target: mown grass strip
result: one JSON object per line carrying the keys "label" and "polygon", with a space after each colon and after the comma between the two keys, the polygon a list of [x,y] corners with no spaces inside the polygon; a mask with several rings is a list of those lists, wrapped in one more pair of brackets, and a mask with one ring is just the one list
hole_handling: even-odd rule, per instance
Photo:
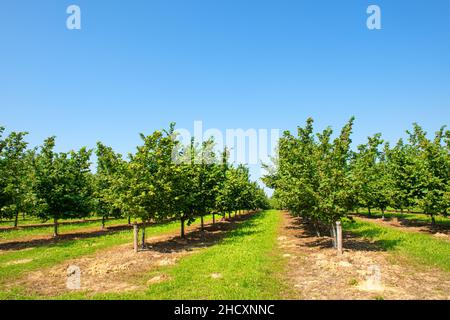
{"label": "mown grass strip", "polygon": [[[42,227],[18,229],[6,230],[0,230],[0,241],[19,240],[30,237],[35,236],[49,236],[53,235],[53,226],[49,227]],[[61,225],[58,228],[59,233],[62,234],[70,232],[79,232],[89,228],[101,229],[101,221],[87,221],[73,224]],[[120,219],[116,220],[108,221],[106,225],[107,228],[119,225],[123,225],[127,224],[127,219]]]}
{"label": "mown grass strip", "polygon": [[450,272],[450,242],[445,240],[435,238],[431,235],[414,232],[406,232],[394,227],[386,226],[381,226],[377,224],[369,222],[357,220],[356,222],[344,222],[344,229],[356,235],[373,241],[383,249],[389,251],[397,253],[407,258],[412,262],[418,265],[423,265],[438,268],[445,271]]}
{"label": "mown grass strip", "polygon": [[65,295],[57,299],[161,299],[168,300],[179,299],[183,300],[192,299],[225,299],[236,300],[245,298],[250,300],[267,299],[279,299],[285,285],[280,278],[284,268],[284,261],[276,251],[277,231],[281,220],[281,216],[278,211],[271,210],[260,213],[243,222],[235,229],[229,232],[223,240],[214,246],[188,257],[183,258],[177,265],[170,267],[162,267],[148,274],[148,279],[157,274],[166,273],[170,280],[162,283],[152,285],[144,292],[105,294],[90,296],[82,293]]}
{"label": "mown grass strip", "polygon": [[[422,224],[429,224],[431,227],[431,216],[423,214],[403,213],[405,214],[399,213],[385,213],[385,218],[390,219],[396,218],[402,220],[413,222],[418,222]],[[437,226],[446,227],[450,228],[450,218],[438,214],[435,218]],[[370,217],[368,211],[362,211],[356,215],[359,215],[365,217],[377,218],[381,219],[382,215],[381,211],[372,211]]]}
{"label": "mown grass strip", "polygon": [[[24,274],[24,273],[56,265],[70,259],[92,254],[100,250],[127,243],[132,243],[132,233],[130,229],[124,231],[114,232],[90,238],[82,238],[74,240],[67,240],[47,245],[38,245],[25,250],[9,251],[0,252],[0,299],[7,297],[11,298],[9,293],[4,292],[3,287],[6,282],[12,282]],[[146,232],[147,238],[171,232],[178,231],[180,225],[178,221],[147,227]],[[213,221],[211,216],[205,216],[205,222]],[[198,226],[201,222],[197,220],[193,225]]]}

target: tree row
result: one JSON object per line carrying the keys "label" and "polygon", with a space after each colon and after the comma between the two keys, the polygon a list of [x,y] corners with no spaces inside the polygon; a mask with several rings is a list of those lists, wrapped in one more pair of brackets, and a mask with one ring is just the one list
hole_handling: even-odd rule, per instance
{"label": "tree row", "polygon": [[402,211],[417,208],[430,216],[434,225],[436,215],[447,215],[450,205],[450,131],[442,127],[432,138],[428,138],[427,134],[418,124],[414,124],[413,129],[407,132],[408,140],[401,139],[393,146],[383,141],[380,133],[368,138],[367,142],[353,150],[351,137],[354,120],[353,117],[333,139],[333,130],[329,128],[315,134],[312,119],[308,119],[304,127],[299,127],[295,136],[286,130],[281,138],[279,144],[279,154],[271,166],[265,165],[268,173],[263,179],[267,186],[275,190],[274,197],[280,207],[287,209],[295,215],[303,216],[315,226],[318,233],[325,227],[330,227],[332,236],[336,235],[335,224],[350,213],[361,208],[367,208],[370,215],[371,209],[378,208],[384,213],[389,207]]}
{"label": "tree row", "polygon": [[[205,216],[212,214],[215,222],[216,215],[225,216],[240,210],[254,210],[268,207],[268,200],[265,193],[256,182],[251,181],[248,168],[243,165],[234,166],[229,163],[227,150],[216,152],[213,139],[198,143],[193,140],[189,145],[184,145],[176,138],[175,125],[171,124],[167,130],[156,131],[149,135],[141,135],[141,144],[125,159],[110,147],[98,142],[94,151],[84,147],[77,151],[63,152],[55,152],[55,136],[45,140],[41,147],[30,149],[25,140],[27,132],[12,132],[5,136],[5,129],[0,127],[0,218],[13,219],[16,227],[21,214],[36,217],[44,221],[54,221],[54,235],[58,237],[58,220],[84,218],[94,213],[103,218],[103,226],[107,218],[127,217],[129,222],[133,219],[140,220],[144,227],[147,223],[164,221],[176,219],[180,221],[181,236],[185,237],[185,226],[191,224],[196,218],[200,218],[203,229]],[[97,156],[96,170],[91,170],[93,152]]]}

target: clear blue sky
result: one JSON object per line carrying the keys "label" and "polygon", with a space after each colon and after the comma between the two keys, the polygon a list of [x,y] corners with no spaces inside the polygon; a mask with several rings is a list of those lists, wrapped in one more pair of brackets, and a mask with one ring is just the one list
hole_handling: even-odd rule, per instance
{"label": "clear blue sky", "polygon": [[[44,0],[40,1],[3,0],[0,5],[0,123],[9,129],[30,131],[30,145],[39,145],[45,137],[56,135],[59,150],[66,150],[86,145],[92,148],[99,139],[125,154],[133,150],[139,142],[138,132],[149,133],[174,121],[181,127],[191,129],[195,120],[202,120],[206,128],[267,128],[294,129],[309,116],[315,117],[319,129],[329,125],[339,129],[352,114],[357,118],[354,139],[355,144],[363,142],[367,136],[381,131],[387,140],[396,141],[415,120],[431,132],[450,122],[450,1],[446,0],[371,0],[314,0],[302,1],[270,0],[209,0],[81,1]],[[66,7],[71,4],[80,5],[82,12],[82,31],[66,30]],[[382,31],[371,31],[366,28],[366,8],[372,3],[382,8]]]}

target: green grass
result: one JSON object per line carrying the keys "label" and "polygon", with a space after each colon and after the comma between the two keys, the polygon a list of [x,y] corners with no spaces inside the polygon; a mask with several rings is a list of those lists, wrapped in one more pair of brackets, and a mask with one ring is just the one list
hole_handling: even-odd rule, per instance
{"label": "green grass", "polygon": [[[13,282],[27,272],[38,270],[44,268],[53,266],[68,260],[92,254],[100,250],[127,243],[132,243],[132,234],[131,229],[119,232],[107,233],[103,235],[90,238],[84,238],[73,240],[62,240],[56,243],[45,245],[33,246],[25,250],[5,251],[0,252],[0,300],[5,299],[24,299],[29,298],[22,294],[21,288],[15,288],[9,291],[4,290],[4,285],[8,282]],[[146,238],[170,232],[178,231],[180,226],[178,221],[147,227]],[[212,216],[205,216],[205,222],[212,221]],[[200,225],[199,219],[192,225]],[[25,263],[14,263],[19,261],[28,261]]]}
{"label": "green grass", "polygon": [[[427,223],[431,225],[431,218],[429,215],[421,214],[403,213],[405,214],[397,213],[385,213],[385,218],[390,219],[394,218],[401,219],[413,222]],[[450,227],[450,218],[442,216],[443,215],[435,216],[436,225],[444,227]],[[371,217],[376,218],[382,218],[382,215],[381,211],[371,211]],[[365,217],[369,217],[368,211],[363,211],[358,214]]]}
{"label": "green grass", "polygon": [[445,271],[450,271],[450,242],[436,238],[431,235],[414,232],[406,232],[394,227],[386,226],[381,226],[377,224],[358,220],[354,223],[348,222],[344,222],[344,229],[358,236],[372,240],[384,250],[395,253],[394,258],[406,257],[410,262],[418,265],[435,267]]}
{"label": "green grass", "polygon": [[[61,299],[159,299],[169,300],[176,299],[198,299],[202,300],[211,299],[226,299],[235,300],[244,298],[252,300],[259,299],[279,299],[284,286],[279,276],[283,272],[284,264],[283,260],[276,251],[276,239],[281,217],[278,211],[265,211],[241,223],[238,228],[233,230],[219,243],[198,253],[181,259],[177,265],[170,267],[162,267],[145,275],[143,282],[158,274],[164,273],[169,276],[169,281],[149,286],[147,290],[143,292],[104,294],[90,296],[85,293],[69,294],[56,298]],[[210,276],[214,273],[220,274],[222,278],[214,279]]]}
{"label": "green grass", "polygon": [[[25,216],[25,218],[22,217],[22,215],[19,215],[18,223],[18,227],[30,225],[41,224],[45,224],[52,223],[52,220],[48,221],[43,221],[43,220],[36,217],[30,216]],[[14,222],[13,218],[8,220],[0,220],[0,227],[12,227],[14,226]],[[83,220],[82,218],[78,218],[73,220],[69,219],[61,219],[58,221],[63,222],[71,222]],[[86,221],[87,220],[101,219],[101,216],[93,215],[86,217]],[[107,220],[107,225],[109,221],[119,220],[120,219],[117,219],[112,218]],[[101,224],[101,220],[100,220],[96,223]],[[126,221],[128,220],[126,219],[122,219],[120,220]]]}
{"label": "green grass", "polygon": [[[126,243],[132,243],[132,234],[131,230],[122,231],[89,238],[83,238],[74,240],[62,241],[52,244],[32,247],[26,250],[10,251],[0,254],[0,285],[6,281],[10,281],[20,276],[25,272],[51,266],[62,262],[69,259],[91,254],[99,250]],[[179,222],[171,222],[171,223],[159,225],[147,228],[146,235],[149,237],[163,233],[177,230],[179,227]],[[30,263],[18,264],[11,264],[11,262],[30,259]]]}
{"label": "green grass", "polygon": [[[14,240],[18,240],[29,237],[36,236],[49,236],[53,235],[53,225],[48,227],[42,227],[18,229],[4,230],[0,230],[0,241]],[[101,229],[101,221],[91,221],[89,222],[83,222],[58,226],[58,233],[63,234],[69,232],[73,233],[80,232],[86,229],[90,228],[94,228]],[[110,227],[114,226],[127,224],[127,219],[118,219],[106,222],[106,227]]]}

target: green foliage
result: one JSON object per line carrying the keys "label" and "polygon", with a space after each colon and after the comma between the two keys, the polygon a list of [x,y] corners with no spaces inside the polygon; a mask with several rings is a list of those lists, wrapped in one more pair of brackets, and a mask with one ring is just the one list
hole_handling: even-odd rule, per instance
{"label": "green foliage", "polygon": [[122,200],[125,187],[124,182],[124,176],[127,163],[122,158],[120,154],[116,154],[111,147],[107,147],[100,142],[98,142],[96,151],[97,159],[97,171],[93,178],[93,205],[94,209],[98,215],[102,216],[103,220],[102,224],[104,228],[105,219],[109,217],[117,218],[122,216],[123,210]]}
{"label": "green foliage", "polygon": [[225,214],[241,209],[250,209],[265,208],[267,203],[265,192],[250,180],[248,169],[243,166],[234,168],[227,163],[226,149],[221,158],[214,150],[214,141],[210,139],[199,144],[192,140],[189,146],[182,146],[175,133],[175,124],[171,124],[168,130],[157,131],[147,136],[141,133],[142,145],[138,147],[135,153],[129,156],[129,161],[124,161],[109,148],[99,143],[97,147],[98,165],[97,173],[94,178],[95,184],[94,202],[97,210],[107,215],[116,212],[125,213],[145,223],[151,221],[161,221],[169,219],[178,219],[181,223],[181,233],[183,237],[185,224],[190,224],[197,218],[212,213],[220,213]]}
{"label": "green foliage", "polygon": [[299,127],[297,136],[293,136],[290,132],[285,132],[279,143],[279,157],[274,160],[276,168],[267,168],[269,172],[263,179],[267,186],[275,189],[274,196],[282,207],[287,209],[296,215],[300,215],[312,220],[316,224],[329,224],[337,221],[344,217],[354,206],[355,193],[349,164],[351,139],[350,138],[354,119],[352,118],[344,127],[338,137],[332,141],[331,136],[333,132],[331,128],[327,128],[320,134],[314,135],[312,118],[308,120],[304,128]]}
{"label": "green foliage", "polygon": [[152,220],[159,221],[164,219],[172,213],[176,199],[174,197],[175,186],[178,173],[172,161],[172,151],[175,145],[175,141],[172,137],[175,125],[171,125],[169,131],[156,131],[152,134],[148,136],[141,134],[143,144],[137,148],[136,154],[130,155],[127,171],[127,186],[122,204],[125,210],[131,213],[133,217],[138,218],[145,222]]}
{"label": "green foliage", "polygon": [[426,134],[419,125],[414,124],[414,130],[410,134],[410,142],[416,152],[415,165],[417,177],[415,188],[415,203],[426,213],[431,215],[434,222],[434,215],[446,213],[450,205],[448,201],[448,195],[450,179],[450,154],[443,145],[445,133],[445,127],[442,127],[436,134],[434,140],[427,139]]}
{"label": "green foliage", "polygon": [[19,212],[38,217],[43,221],[53,219],[55,237],[57,233],[58,220],[85,217],[94,211],[103,218],[103,227],[108,217],[132,217],[146,223],[152,221],[161,221],[174,218],[181,221],[183,235],[185,222],[190,224],[197,218],[213,213],[226,214],[242,209],[268,208],[268,201],[264,192],[256,183],[251,181],[248,169],[242,165],[235,168],[227,163],[227,150],[220,155],[214,151],[215,144],[212,139],[203,142],[199,145],[192,141],[191,145],[184,147],[177,139],[173,122],[167,130],[156,131],[147,136],[141,133],[142,143],[126,161],[110,147],[98,142],[96,150],[97,162],[97,170],[94,174],[90,170],[90,158],[92,151],[82,147],[78,152],[59,153],[55,152],[55,137],[48,138],[39,150],[27,150],[27,144],[24,140],[26,133],[12,133],[3,140],[4,127],[0,127],[0,218],[15,218],[17,226]]}
{"label": "green foliage", "polygon": [[412,133],[408,131],[409,137],[407,144],[401,139],[393,149],[382,140],[380,133],[368,138],[368,143],[358,146],[357,151],[350,151],[350,137],[353,119],[344,127],[339,137],[331,142],[332,129],[327,128],[321,134],[313,135],[313,119],[308,119],[305,128],[298,128],[298,133],[295,137],[289,132],[285,132],[279,143],[279,157],[274,160],[274,167],[265,166],[269,173],[263,179],[268,187],[275,189],[274,197],[281,208],[289,209],[293,214],[305,216],[315,223],[329,224],[341,219],[351,210],[363,207],[370,209],[379,208],[384,213],[389,206],[402,210],[417,207],[431,216],[434,224],[434,216],[440,214],[447,215],[450,204],[450,172],[449,131],[443,127],[436,134],[434,140],[429,140],[421,127],[415,123]]}
{"label": "green foliage", "polygon": [[[82,293],[69,293],[57,299],[134,299],[138,300],[159,299],[240,299],[244,297],[248,299],[278,299],[283,298],[283,293],[289,290],[288,286],[282,282],[280,275],[285,271],[282,257],[276,253],[277,241],[277,233],[281,216],[275,211],[265,211],[239,224],[236,229],[227,232],[224,239],[218,243],[195,254],[183,258],[174,266],[164,266],[143,275],[142,279],[144,283],[153,277],[162,274],[167,275],[168,280],[157,284],[147,285],[148,289],[125,293],[107,293],[92,295]],[[213,274],[220,274],[219,278],[212,277]]]}
{"label": "green foliage", "polygon": [[23,141],[27,133],[23,132],[12,132],[3,140],[1,139],[4,129],[0,126],[0,217],[15,220],[15,227],[17,224],[19,213],[29,211],[33,207],[35,200],[32,190],[32,174],[31,165],[34,154],[33,150],[27,150],[27,142]]}
{"label": "green foliage", "polygon": [[433,140],[429,140],[426,133],[418,124],[414,124],[413,131],[408,131],[409,137],[407,145],[401,139],[392,150],[387,149],[387,177],[392,182],[391,205],[403,211],[406,208],[417,206],[425,213],[430,215],[434,224],[435,220],[434,216],[440,214],[446,215],[450,206],[450,199],[449,195],[450,185],[450,154],[448,144],[449,131],[445,131],[445,127],[443,127],[437,132]]}
{"label": "green foliage", "polygon": [[57,153],[54,151],[55,143],[55,138],[51,137],[46,140],[43,145],[39,154],[37,154],[33,164],[34,168],[34,192],[38,200],[35,210],[36,214],[44,220],[53,219],[55,226],[54,235],[58,236],[57,227],[57,220],[63,218],[68,219],[85,217],[88,216],[92,208],[92,178],[90,174],[90,158],[91,152],[85,148],[81,148],[78,152],[72,151],[68,153]]}
{"label": "green foliage", "polygon": [[381,226],[377,224],[368,222],[358,221],[350,222],[344,221],[344,229],[352,232],[352,234],[369,239],[373,241],[384,250],[396,253],[392,258],[396,259],[405,257],[409,260],[419,266],[420,265],[435,267],[445,271],[450,271],[450,261],[448,258],[450,255],[450,247],[447,240],[442,239],[438,239],[432,235],[413,232],[406,232],[394,227],[385,226]]}

